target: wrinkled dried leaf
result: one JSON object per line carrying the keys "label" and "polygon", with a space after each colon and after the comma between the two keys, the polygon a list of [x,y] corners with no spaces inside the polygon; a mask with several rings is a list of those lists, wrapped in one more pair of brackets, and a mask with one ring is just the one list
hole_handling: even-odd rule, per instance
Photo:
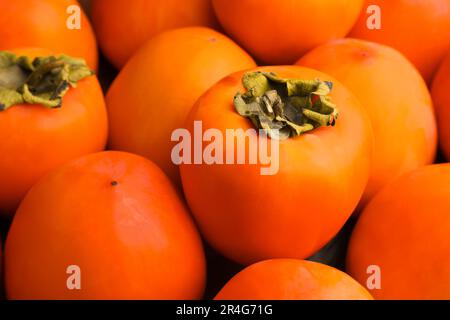
{"label": "wrinkled dried leaf", "polygon": [[53,56],[43,57],[39,57],[32,60],[24,56],[18,57],[10,52],[0,51],[0,111],[8,108],[14,105],[26,103],[29,104],[40,104],[49,108],[55,108],[60,107],[64,96],[71,87],[75,87],[78,81],[94,74],[88,67],[83,59],[76,59],[62,55],[58,57]]}
{"label": "wrinkled dried leaf", "polygon": [[243,94],[239,93],[234,98],[235,109],[241,116],[249,118],[257,128],[264,129],[270,138],[282,140],[297,136],[321,126],[327,126],[334,125],[338,116],[338,112],[329,95],[333,88],[333,83],[319,80],[280,79],[276,74],[265,72],[249,72],[244,75],[242,82],[247,92]]}

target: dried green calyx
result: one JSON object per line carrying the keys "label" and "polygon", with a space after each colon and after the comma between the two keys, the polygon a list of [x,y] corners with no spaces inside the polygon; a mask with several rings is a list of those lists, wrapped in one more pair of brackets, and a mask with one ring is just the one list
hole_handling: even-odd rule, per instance
{"label": "dried green calyx", "polygon": [[11,53],[4,51],[0,51],[0,111],[5,110],[12,106],[20,104],[40,104],[49,108],[57,108],[61,106],[63,97],[71,87],[75,87],[78,81],[94,74],[88,67],[83,59],[77,59],[62,55],[58,57],[53,56],[39,57],[31,60],[27,57],[23,56],[18,57]]}
{"label": "dried green calyx", "polygon": [[250,72],[245,74],[242,80],[247,93],[238,93],[234,99],[235,110],[242,116],[249,118],[258,129],[264,129],[270,138],[283,140],[300,135],[322,126],[334,126],[338,116],[338,111],[328,95],[332,91],[333,83],[319,80],[308,80],[286,79],[279,78],[276,74],[265,72]]}

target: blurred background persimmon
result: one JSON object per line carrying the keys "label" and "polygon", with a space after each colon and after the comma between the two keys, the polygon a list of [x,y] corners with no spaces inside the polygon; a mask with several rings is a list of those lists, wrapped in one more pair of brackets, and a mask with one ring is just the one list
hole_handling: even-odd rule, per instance
{"label": "blurred background persimmon", "polygon": [[9,50],[24,47],[37,47],[47,49],[56,54],[64,54],[79,58],[84,58],[88,64],[92,69],[96,70],[98,65],[98,54],[95,36],[90,23],[83,11],[81,9],[80,24],[80,29],[69,29],[67,23],[70,16],[68,12],[69,7],[80,4],[75,0],[0,0],[0,50]]}
{"label": "blurred background persimmon", "polygon": [[450,52],[438,70],[432,86],[432,95],[436,110],[439,130],[440,145],[447,159],[450,160],[450,97],[449,93],[450,87]]}
{"label": "blurred background persimmon", "polygon": [[170,29],[193,26],[217,27],[218,25],[212,7],[210,0],[99,0],[93,0],[91,6],[93,18],[93,22],[100,46],[103,52],[116,68],[120,69],[135,52],[148,40],[159,33]]}
{"label": "blurred background persimmon", "polygon": [[314,49],[297,62],[297,64],[320,70],[334,76],[351,90],[358,98],[368,113],[372,124],[375,145],[374,150],[371,176],[362,201],[362,205],[366,204],[372,197],[388,183],[403,173],[433,162],[436,154],[437,142],[436,124],[431,97],[425,82],[412,64],[400,53],[390,47],[371,42],[353,39],[344,39],[334,41]]}
{"label": "blurred background persimmon", "polygon": [[371,300],[373,299],[369,292],[361,285],[348,275],[334,268],[318,263],[307,261],[291,259],[276,259],[259,262],[246,268],[231,279],[221,290],[214,299],[219,300]]}
{"label": "blurred background persimmon", "polygon": [[450,232],[450,164],[444,164],[423,167],[402,176],[381,191],[366,208],[360,217],[351,238],[347,260],[347,271],[362,284],[366,284],[370,275],[367,271],[370,266],[377,267],[378,272],[371,274],[379,278],[380,287],[373,287],[370,291],[376,299],[411,299],[415,300],[442,299],[446,300],[450,299],[450,240],[449,236]]}
{"label": "blurred background persimmon", "polygon": [[[427,82],[431,80],[440,62],[450,48],[450,0],[366,0],[364,8],[359,19],[350,35],[352,37],[373,41],[391,46],[404,54],[409,59],[413,62]],[[370,15],[365,11],[370,5],[375,5],[380,8],[381,18],[381,29],[372,29],[367,28],[367,20]]]}
{"label": "blurred background persimmon", "polygon": [[267,65],[284,64],[294,63],[302,54],[318,45],[334,39],[346,36],[359,16],[363,4],[363,0],[257,0],[212,0],[218,18],[226,32],[257,59]]}
{"label": "blurred background persimmon", "polygon": [[233,72],[254,67],[255,63],[248,54],[227,37],[211,29],[202,27],[189,27],[164,32],[148,41],[131,59],[115,80],[107,95],[107,106],[109,114],[110,128],[109,146],[113,149],[131,152],[145,156],[160,166],[176,184],[180,185],[179,173],[171,158],[171,149],[177,144],[171,141],[172,131],[183,127],[185,119],[195,102],[207,89],[227,75]]}

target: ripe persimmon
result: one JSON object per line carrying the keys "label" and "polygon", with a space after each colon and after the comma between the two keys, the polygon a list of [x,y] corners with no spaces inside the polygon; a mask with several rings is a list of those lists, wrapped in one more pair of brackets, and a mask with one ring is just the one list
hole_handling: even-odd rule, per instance
{"label": "ripe persimmon", "polygon": [[[97,70],[98,60],[97,46],[94,33],[88,19],[82,10],[80,12],[80,28],[68,28],[68,22],[71,23],[71,16],[72,12],[71,7],[80,5],[76,0],[0,0],[0,50],[10,50],[23,47],[36,47],[48,49],[55,54],[66,54],[78,58],[83,58],[93,70]],[[77,11],[75,13],[77,20],[78,18]]]}
{"label": "ripe persimmon", "polygon": [[126,153],[109,151],[85,156],[56,169],[41,180],[30,190],[17,212],[8,235],[5,250],[5,279],[8,299],[198,299],[202,297],[205,280],[205,260],[200,237],[185,206],[168,179],[157,166],[142,157]]}
{"label": "ripe persimmon", "polygon": [[100,46],[107,57],[118,69],[122,68],[130,57],[148,40],[159,33],[170,29],[193,26],[217,27],[217,23],[210,0],[163,0],[93,0],[92,7],[93,22]]}
{"label": "ripe persimmon", "polygon": [[[351,238],[347,260],[347,267],[350,274],[361,283],[371,283],[375,286],[370,291],[376,299],[411,299],[415,300],[430,299],[450,299],[450,237],[450,164],[440,165],[426,166],[404,175],[386,187],[373,199],[362,213]],[[369,268],[373,269],[373,273],[368,272]]]}
{"label": "ripe persimmon", "polygon": [[[45,49],[21,49],[14,51],[16,55],[0,50],[0,113],[0,131],[4,135],[0,144],[0,212],[12,214],[30,187],[41,177],[50,170],[66,162],[86,154],[103,150],[107,140],[107,117],[103,94],[97,79],[83,61],[66,57],[51,56]],[[26,64],[39,61],[39,67],[32,71]],[[71,82],[78,77],[78,83]],[[30,77],[26,82],[24,77]]]}
{"label": "ripe persimmon", "polygon": [[450,53],[440,67],[433,82],[432,89],[432,95],[436,110],[438,123],[440,144],[442,149],[448,160],[450,160],[450,99],[449,95],[450,81]]}
{"label": "ripe persimmon", "polygon": [[174,144],[170,141],[173,130],[182,127],[187,115],[198,98],[210,87],[228,74],[241,70],[255,67],[255,63],[249,55],[228,38],[211,29],[200,27],[192,27],[167,31],[155,37],[144,45],[132,58],[113,83],[107,95],[107,102],[110,124],[110,145],[111,149],[133,152],[147,157],[160,166],[173,181],[179,184],[179,176],[178,169],[171,160],[171,150]]}
{"label": "ripe persimmon", "polygon": [[[370,0],[366,0],[364,8],[359,19],[349,36],[353,37],[376,42],[390,46],[402,52],[407,58],[413,62],[427,82],[431,81],[434,74],[439,64],[450,48],[450,0]],[[368,27],[368,19],[380,19],[380,29]],[[379,16],[370,17],[371,14],[378,12],[379,7]],[[376,11],[368,10],[367,9],[375,8],[376,5]]]}
{"label": "ripe persimmon", "polygon": [[350,31],[358,17],[363,5],[364,0],[279,0],[275,1],[271,0],[212,0],[216,12],[219,20],[228,34],[252,54],[256,58],[267,64],[290,64],[295,62],[302,54],[315,47],[330,40],[343,37]]}
{"label": "ripe persimmon", "polygon": [[374,300],[369,292],[355,280],[345,273],[327,265],[309,261],[290,259],[275,259],[260,262],[252,265],[240,272],[229,281],[221,290],[214,299],[218,300]]}
{"label": "ripe persimmon", "polygon": [[[226,153],[227,163],[206,162],[191,164],[184,160],[180,168],[186,198],[203,234],[212,246],[227,257],[244,264],[275,258],[306,258],[317,251],[335,235],[351,215],[362,195],[369,175],[372,140],[372,133],[368,117],[353,94],[342,85],[326,74],[311,69],[295,66],[261,67],[249,72],[239,72],[225,78],[213,87],[199,99],[188,118],[186,126],[192,136],[197,136],[196,127],[200,122],[206,135],[206,131],[214,133],[216,143],[219,139],[218,135],[229,136],[229,130],[234,130],[226,145],[215,150],[216,156]],[[334,127],[322,127],[305,115],[310,113],[308,98],[294,95],[282,104],[291,111],[291,122],[284,116],[277,117],[281,123],[290,124],[279,131],[279,136],[291,137],[282,141],[265,136],[252,133],[256,119],[249,120],[240,115],[233,105],[233,98],[242,108],[242,101],[251,93],[265,94],[254,101],[267,102],[275,95],[285,95],[284,89],[277,82],[286,83],[280,78],[305,80],[288,80],[288,90],[317,90],[317,80],[326,81],[318,92],[332,86],[331,99],[316,96],[317,100],[336,105],[339,110],[339,118]],[[260,157],[253,164],[249,158],[255,156],[248,142],[241,150],[235,141],[255,140],[261,150],[265,143],[271,151],[278,145],[280,150],[268,153],[279,168],[271,173],[262,173],[267,162]],[[271,84],[280,91],[267,90],[265,86],[253,90],[252,78],[257,84],[266,82],[275,75],[267,72],[274,72],[279,78]],[[335,124],[335,113],[331,110],[315,117],[325,121],[324,125]],[[208,152],[212,144],[194,147],[194,158]],[[244,152],[246,161],[239,163],[238,152]],[[235,96],[237,92],[244,93],[247,89],[247,94]],[[292,136],[296,129],[301,136]],[[245,135],[242,140],[238,135],[239,131]],[[249,86],[244,87],[241,81],[248,82]],[[278,126],[278,120],[269,125]],[[315,103],[313,109],[321,110]]]}
{"label": "ripe persimmon", "polygon": [[437,141],[436,126],[432,102],[428,88],[420,75],[411,63],[402,55],[394,49],[383,45],[355,39],[344,39],[334,41],[314,49],[303,57],[297,64],[323,71],[333,76],[349,88],[355,94],[369,114],[374,132],[375,143],[373,165],[371,176],[362,204],[364,205],[371,198],[385,185],[403,173],[433,162],[435,157]]}

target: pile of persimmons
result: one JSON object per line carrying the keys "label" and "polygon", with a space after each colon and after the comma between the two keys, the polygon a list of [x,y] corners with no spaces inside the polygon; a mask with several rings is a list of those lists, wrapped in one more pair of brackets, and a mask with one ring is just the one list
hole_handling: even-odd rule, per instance
{"label": "pile of persimmons", "polygon": [[[329,299],[450,299],[450,164],[444,163],[450,159],[450,0],[95,0],[83,2],[84,10],[76,0],[0,0],[0,212],[3,220],[2,285],[7,299]],[[272,174],[262,174],[263,160],[237,162],[236,135],[224,142],[230,130],[245,132],[245,152],[252,152],[251,140],[277,147],[277,171]],[[349,221],[355,221],[341,270],[310,259],[325,247]],[[188,132],[192,148],[180,152],[176,131]],[[232,263],[235,272],[228,274],[222,264]],[[209,160],[197,158],[209,154]],[[193,161],[175,161],[192,157]]]}

